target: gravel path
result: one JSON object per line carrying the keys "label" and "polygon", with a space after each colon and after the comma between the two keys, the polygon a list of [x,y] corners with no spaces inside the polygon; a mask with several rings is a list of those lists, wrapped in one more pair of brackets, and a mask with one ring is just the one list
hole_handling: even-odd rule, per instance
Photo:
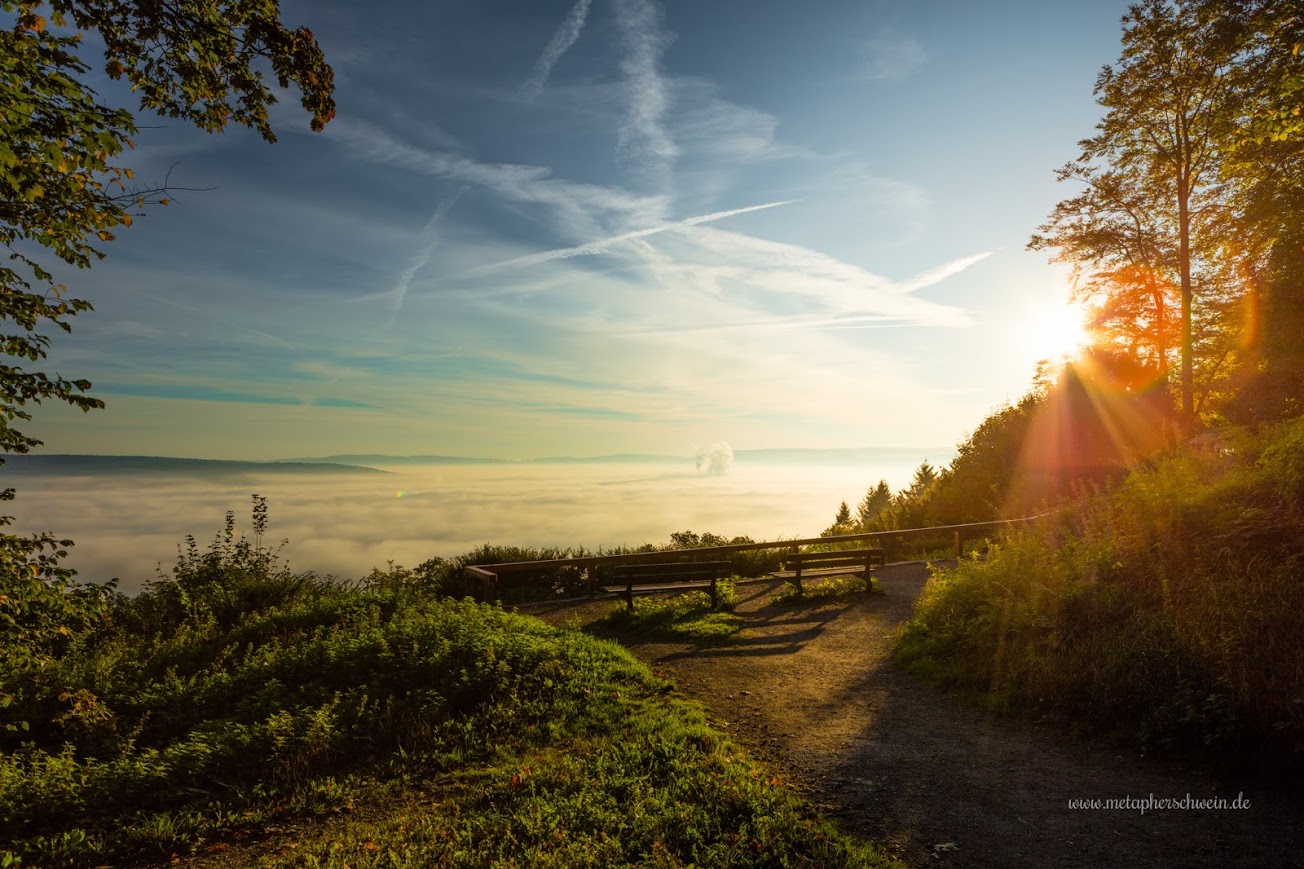
{"label": "gravel path", "polygon": [[[884,592],[826,604],[773,605],[769,597],[782,581],[740,585],[737,612],[747,625],[735,641],[714,647],[648,641],[614,635],[655,670],[673,677],[679,692],[706,705],[713,719],[847,831],[881,842],[910,865],[973,867],[1070,867],[1181,866],[1304,867],[1304,794],[1245,781],[1226,780],[1071,737],[1031,723],[996,718],[912,679],[888,660],[897,635],[928,575],[925,564],[893,564],[875,575]],[[1233,799],[1244,793],[1249,809],[1070,810],[1070,799],[1162,798]],[[616,604],[599,602],[525,610],[553,622],[592,623]]]}

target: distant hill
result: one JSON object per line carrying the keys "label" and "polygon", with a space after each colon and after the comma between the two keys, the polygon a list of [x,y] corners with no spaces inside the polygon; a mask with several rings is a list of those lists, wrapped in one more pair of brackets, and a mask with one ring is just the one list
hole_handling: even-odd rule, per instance
{"label": "distant hill", "polygon": [[882,448],[781,449],[735,450],[734,455],[736,461],[743,462],[786,464],[816,463],[821,464],[869,464],[902,459],[913,460],[926,455],[931,465],[940,466],[948,464],[955,455],[955,447],[888,447]]}
{"label": "distant hill", "polygon": [[282,460],[288,462],[311,464],[322,463],[388,465],[540,464],[571,463],[668,463],[681,464],[692,461],[692,457],[680,457],[663,455],[621,454],[582,457],[568,456],[555,456],[526,459],[508,459],[484,457],[469,457],[438,455],[423,455],[395,456],[376,454],[353,455],[345,454],[322,457],[301,457]]}
{"label": "distant hill", "polygon": [[[392,456],[380,454],[345,454],[322,457],[305,457],[263,462],[148,456],[49,454],[7,455],[0,473],[67,476],[99,476],[121,474],[189,475],[214,478],[243,475],[296,474],[391,474],[375,466],[582,464],[626,464],[693,465],[694,456],[624,453],[586,457],[554,456],[522,460],[435,455]],[[734,451],[734,459],[737,464],[778,464],[869,465],[906,460],[913,462],[925,454],[935,466],[944,466],[955,455],[952,448],[847,448],[843,449],[767,449]]]}
{"label": "distant hill", "polygon": [[553,457],[543,457],[527,460],[527,463],[542,464],[565,463],[634,463],[675,464],[680,465],[693,462],[693,457],[674,456],[651,454],[615,454],[609,455],[582,457],[557,456]]}
{"label": "distant hill", "polygon": [[378,464],[389,465],[438,465],[461,464],[509,464],[514,462],[505,459],[481,457],[466,457],[435,455],[396,456],[377,454],[345,454],[322,457],[301,457],[278,460],[283,463],[306,464],[332,464],[356,466],[362,466]]}
{"label": "distant hill", "polygon": [[46,454],[17,454],[5,456],[5,464],[0,473],[39,474],[63,476],[83,476],[160,474],[223,477],[255,474],[261,476],[272,474],[340,474],[357,475],[390,473],[379,469],[348,463],[260,462],[141,456]]}
{"label": "distant hill", "polygon": [[[510,459],[437,455],[394,456],[379,454],[344,454],[321,457],[299,457],[281,461],[300,464],[380,465],[385,466],[406,465],[533,464],[665,464],[682,465],[695,463],[694,455],[635,454],[623,453],[597,456],[552,456],[527,459]],[[902,460],[917,461],[920,456],[927,456],[932,464],[942,467],[954,457],[955,451],[953,447],[920,448],[906,447],[884,448],[782,449],[736,450],[734,460],[741,463],[772,464],[875,464]]]}

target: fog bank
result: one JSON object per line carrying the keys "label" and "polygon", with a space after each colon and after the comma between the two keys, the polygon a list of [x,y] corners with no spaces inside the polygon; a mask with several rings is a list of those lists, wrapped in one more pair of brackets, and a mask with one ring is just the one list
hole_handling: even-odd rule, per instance
{"label": "fog bank", "polygon": [[[292,567],[353,579],[391,561],[410,567],[433,556],[456,556],[486,542],[516,545],[606,547],[668,542],[671,532],[687,530],[761,539],[814,536],[830,524],[841,499],[854,505],[881,476],[896,490],[907,485],[922,456],[898,456],[871,466],[736,462],[720,474],[699,474],[690,459],[683,469],[646,463],[389,466],[387,475],[274,475],[216,480],[167,475],[43,476],[14,479],[20,497],[11,505],[17,532],[51,530],[76,542],[67,562],[87,582],[119,577],[123,591],[135,592],[161,568],[168,572],[187,533],[205,547],[221,529],[226,510],[235,510],[237,530],[249,531],[251,492],[268,497],[270,510],[268,541],[290,540],[282,553]],[[927,455],[935,465],[950,457]]]}

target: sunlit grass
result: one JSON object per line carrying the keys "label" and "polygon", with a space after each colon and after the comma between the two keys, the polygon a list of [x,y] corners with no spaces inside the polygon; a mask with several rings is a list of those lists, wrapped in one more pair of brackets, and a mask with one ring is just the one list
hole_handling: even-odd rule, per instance
{"label": "sunlit grass", "polygon": [[784,605],[804,602],[823,602],[849,599],[864,593],[872,587],[872,583],[863,575],[843,575],[807,578],[800,592],[793,583],[785,583],[769,595],[769,602],[774,605]]}
{"label": "sunlit grass", "polygon": [[606,615],[596,625],[658,638],[706,643],[727,641],[737,635],[743,626],[743,620],[731,611],[736,599],[736,590],[733,580],[722,580],[717,583],[718,607],[713,607],[710,595],[704,591],[693,591],[669,597],[635,597],[633,611],[623,602]]}

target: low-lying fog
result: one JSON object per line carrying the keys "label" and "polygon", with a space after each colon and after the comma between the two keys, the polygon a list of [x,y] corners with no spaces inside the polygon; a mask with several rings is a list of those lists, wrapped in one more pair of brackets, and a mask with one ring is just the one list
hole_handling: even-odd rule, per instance
{"label": "low-lying fog", "polygon": [[[924,454],[914,457],[898,456],[866,466],[735,463],[719,474],[699,473],[689,458],[683,468],[662,464],[528,464],[383,467],[390,474],[272,474],[215,481],[177,475],[27,476],[7,481],[18,488],[18,500],[6,506],[17,516],[17,532],[51,530],[76,542],[67,561],[85,582],[120,577],[122,591],[132,593],[175,563],[179,542],[192,533],[203,549],[221,529],[226,510],[235,510],[237,530],[249,532],[251,492],[269,498],[269,541],[290,540],[282,554],[293,570],[308,569],[345,578],[359,577],[390,560],[409,567],[433,556],[456,556],[487,542],[513,545],[606,547],[668,542],[671,532],[687,530],[761,539],[814,536],[831,523],[839,503],[845,499],[853,509],[868,488],[884,477],[895,491],[907,485]],[[935,465],[950,457],[927,455]]]}

